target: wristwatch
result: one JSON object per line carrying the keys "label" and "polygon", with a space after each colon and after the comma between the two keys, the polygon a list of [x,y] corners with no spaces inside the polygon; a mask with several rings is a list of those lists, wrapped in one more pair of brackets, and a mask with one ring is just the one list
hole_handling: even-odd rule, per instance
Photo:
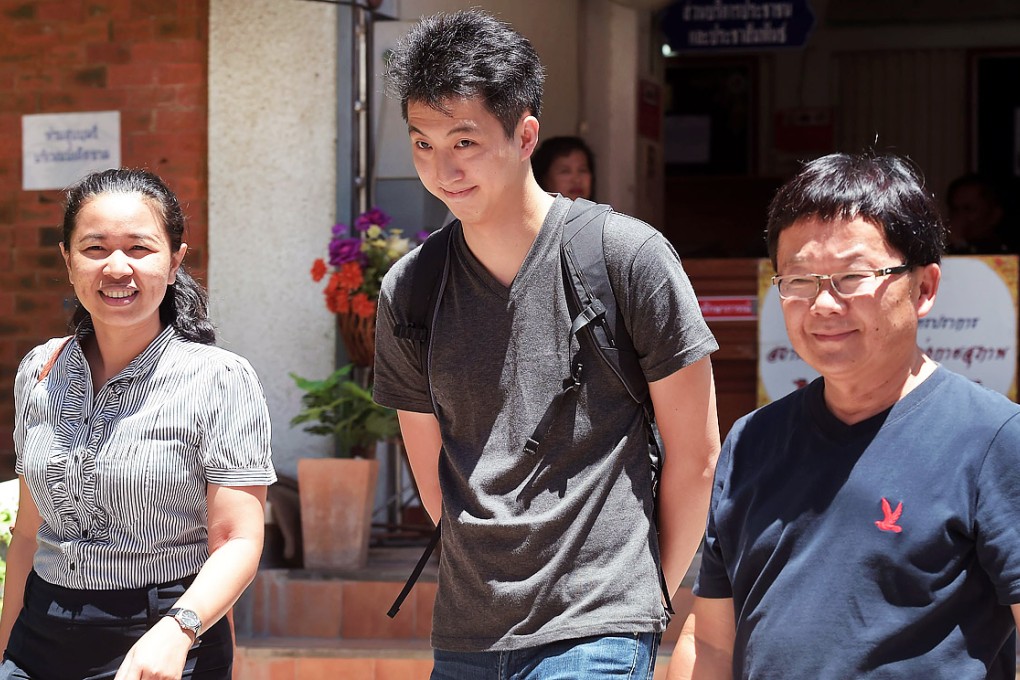
{"label": "wristwatch", "polygon": [[197,638],[202,627],[202,623],[200,617],[192,610],[184,608],[172,608],[164,615],[174,618],[183,630],[192,631]]}

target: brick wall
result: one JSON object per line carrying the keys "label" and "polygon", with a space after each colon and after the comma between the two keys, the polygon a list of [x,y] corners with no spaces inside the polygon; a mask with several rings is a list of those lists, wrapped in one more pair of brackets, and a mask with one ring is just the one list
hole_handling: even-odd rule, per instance
{"label": "brick wall", "polygon": [[207,68],[209,0],[0,0],[0,480],[13,476],[13,381],[20,358],[40,341],[65,333],[70,288],[58,249],[62,194],[58,191],[22,191],[21,120],[22,114],[120,110],[122,164],[147,168],[162,176],[179,196],[189,218],[187,263],[200,281],[205,279],[207,232]]}

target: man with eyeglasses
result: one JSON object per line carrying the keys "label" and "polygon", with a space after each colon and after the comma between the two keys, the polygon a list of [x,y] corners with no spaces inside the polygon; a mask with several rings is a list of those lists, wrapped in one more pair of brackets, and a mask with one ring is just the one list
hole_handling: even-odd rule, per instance
{"label": "man with eyeglasses", "polygon": [[822,375],[817,381],[737,421],[727,438],[718,464],[695,600],[667,678],[827,680],[845,678],[933,678],[1014,680],[1015,633],[1020,607],[1020,406],[936,364],[917,345],[918,319],[930,312],[938,291],[946,231],[933,200],[912,168],[895,156],[833,154],[810,162],[778,192],[770,207],[767,239],[788,334],[798,355]]}

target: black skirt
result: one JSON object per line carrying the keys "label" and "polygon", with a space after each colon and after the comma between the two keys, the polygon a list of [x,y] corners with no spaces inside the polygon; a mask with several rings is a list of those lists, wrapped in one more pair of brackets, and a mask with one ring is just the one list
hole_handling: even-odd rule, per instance
{"label": "black skirt", "polygon": [[[0,679],[29,677],[35,680],[97,680],[113,678],[131,647],[173,606],[193,580],[194,576],[170,583],[129,590],[85,590],[69,589],[48,583],[32,570],[26,582],[23,608],[14,625],[0,671]],[[201,637],[188,652],[183,678],[195,680],[230,680],[233,654],[232,634],[227,619],[223,618],[210,628],[201,632]]]}

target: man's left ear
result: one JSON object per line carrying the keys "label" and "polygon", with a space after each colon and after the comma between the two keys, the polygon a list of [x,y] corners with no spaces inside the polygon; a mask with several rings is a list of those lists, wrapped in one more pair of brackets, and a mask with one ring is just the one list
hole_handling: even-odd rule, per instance
{"label": "man's left ear", "polygon": [[918,313],[918,318],[922,318],[929,313],[935,302],[941,278],[941,266],[935,263],[931,263],[920,268],[917,281],[918,291],[917,309]]}
{"label": "man's left ear", "polygon": [[176,284],[176,279],[177,273],[182,263],[188,247],[186,243],[182,243],[177,252],[172,255],[171,267],[168,279],[168,285]]}
{"label": "man's left ear", "polygon": [[538,120],[534,115],[526,114],[519,124],[521,145],[522,158],[529,158],[534,151],[538,143],[540,125]]}

